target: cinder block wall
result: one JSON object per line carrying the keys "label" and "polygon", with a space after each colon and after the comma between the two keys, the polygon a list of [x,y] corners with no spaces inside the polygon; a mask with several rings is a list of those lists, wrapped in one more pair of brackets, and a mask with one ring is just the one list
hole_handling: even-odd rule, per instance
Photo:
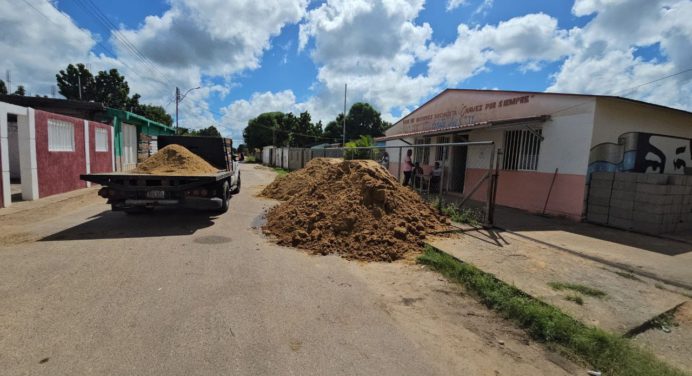
{"label": "cinder block wall", "polygon": [[587,221],[640,232],[658,235],[659,234],[692,231],[692,176],[680,175],[613,172],[596,172],[591,175],[587,201]]}

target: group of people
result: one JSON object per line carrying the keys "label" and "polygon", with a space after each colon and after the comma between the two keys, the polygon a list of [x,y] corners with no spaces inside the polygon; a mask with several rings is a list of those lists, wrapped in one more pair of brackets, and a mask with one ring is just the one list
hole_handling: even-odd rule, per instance
{"label": "group of people", "polygon": [[[404,178],[403,185],[407,186],[411,185],[416,186],[421,186],[425,175],[424,171],[419,162],[413,162],[412,156],[414,152],[410,149],[407,150],[403,165]],[[431,172],[429,184],[430,184],[430,190],[436,191],[442,176],[442,169],[440,165],[440,162],[436,161]],[[389,154],[385,151],[382,155],[380,163],[385,169],[389,169]]]}

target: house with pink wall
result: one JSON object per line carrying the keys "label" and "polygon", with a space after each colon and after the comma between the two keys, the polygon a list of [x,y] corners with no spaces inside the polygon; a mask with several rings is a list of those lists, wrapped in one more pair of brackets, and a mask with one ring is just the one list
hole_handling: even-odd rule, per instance
{"label": "house with pink wall", "polygon": [[[447,89],[395,123],[377,142],[391,148],[408,145],[492,141],[493,147],[460,146],[417,148],[413,158],[427,167],[437,161],[443,166],[445,173],[442,190],[446,194],[464,196],[469,194],[487,172],[491,163],[499,169],[496,203],[505,206],[577,219],[584,218],[586,196],[590,173],[597,171],[653,173],[664,174],[692,174],[692,113],[686,111],[619,97],[575,94],[513,91]],[[390,170],[398,175],[400,155],[390,152]],[[483,201],[487,188],[481,186],[470,197]]]}
{"label": "house with pink wall", "polygon": [[22,200],[33,200],[86,187],[88,184],[79,179],[80,174],[95,172],[109,172],[114,170],[113,143],[113,128],[107,124],[4,102],[0,101],[0,207],[9,207],[12,202],[12,188],[16,187],[21,192],[17,194]]}

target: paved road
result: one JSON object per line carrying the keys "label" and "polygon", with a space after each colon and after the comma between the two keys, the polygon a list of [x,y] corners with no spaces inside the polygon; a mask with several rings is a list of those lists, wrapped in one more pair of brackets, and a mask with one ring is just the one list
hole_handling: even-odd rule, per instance
{"label": "paved road", "polygon": [[[442,314],[428,311],[436,304],[415,306],[429,295],[405,299],[388,287],[400,284],[390,266],[364,266],[334,257],[309,256],[299,251],[274,245],[256,228],[263,210],[273,203],[253,196],[274,177],[270,171],[249,165],[243,166],[243,192],[232,200],[230,212],[217,218],[198,212],[157,212],[152,215],[132,216],[109,212],[106,204],[94,202],[60,218],[35,226],[49,235],[37,241],[0,245],[0,375],[412,375],[449,374],[451,370],[479,371],[467,374],[521,374],[564,374],[563,369],[550,362],[540,347],[520,344],[522,334],[505,328],[508,345],[523,349],[509,352],[494,344],[494,330],[508,326],[486,312],[469,314],[484,323],[468,323],[468,329],[438,327],[435,321],[454,323],[462,312],[448,309],[456,300],[435,301],[448,312],[446,321]],[[447,299],[457,299],[448,284],[430,272],[422,279],[410,270],[419,266],[403,266],[410,281],[423,280],[442,286],[436,296]],[[417,322],[402,324],[409,312],[418,312]],[[469,302],[468,306],[479,312],[484,309]],[[400,309],[386,306],[401,301]]]}

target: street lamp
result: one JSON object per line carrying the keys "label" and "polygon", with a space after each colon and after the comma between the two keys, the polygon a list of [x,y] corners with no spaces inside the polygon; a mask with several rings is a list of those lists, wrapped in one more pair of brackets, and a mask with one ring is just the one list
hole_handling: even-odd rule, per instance
{"label": "street lamp", "polygon": [[180,94],[180,90],[177,86],[176,89],[175,97],[176,105],[176,134],[178,134],[178,113],[179,103],[185,98],[187,94],[193,90],[199,89],[202,87],[197,87],[189,89],[182,95]]}

